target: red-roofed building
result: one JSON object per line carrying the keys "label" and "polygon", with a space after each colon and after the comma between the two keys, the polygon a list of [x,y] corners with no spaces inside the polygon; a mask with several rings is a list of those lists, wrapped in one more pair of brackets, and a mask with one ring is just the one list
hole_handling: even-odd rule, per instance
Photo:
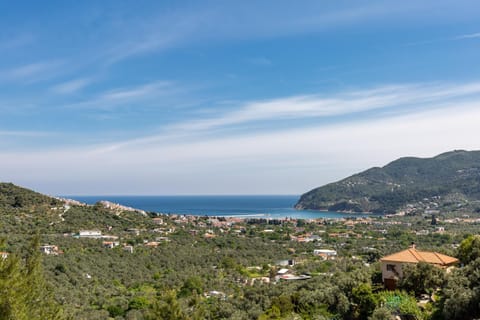
{"label": "red-roofed building", "polygon": [[380,259],[382,272],[382,279],[384,284],[387,289],[395,289],[397,281],[403,277],[403,273],[402,269],[404,264],[413,264],[421,262],[427,263],[442,268],[446,269],[453,266],[458,263],[458,259],[437,252],[421,251],[417,250],[414,245],[411,248],[386,256]]}

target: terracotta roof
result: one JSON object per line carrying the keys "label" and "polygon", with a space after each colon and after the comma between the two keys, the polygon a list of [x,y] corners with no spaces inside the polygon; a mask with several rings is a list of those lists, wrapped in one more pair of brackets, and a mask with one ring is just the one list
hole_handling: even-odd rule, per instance
{"label": "terracotta roof", "polygon": [[406,250],[398,252],[388,256],[381,258],[380,261],[385,262],[396,262],[413,263],[424,262],[438,265],[442,266],[446,266],[454,264],[458,262],[458,259],[436,252],[421,251],[411,248]]}

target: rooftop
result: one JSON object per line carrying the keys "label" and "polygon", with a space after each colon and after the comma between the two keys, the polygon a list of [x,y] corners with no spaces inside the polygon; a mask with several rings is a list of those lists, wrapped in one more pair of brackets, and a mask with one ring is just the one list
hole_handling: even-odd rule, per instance
{"label": "rooftop", "polygon": [[424,251],[420,251],[414,248],[409,248],[409,249],[398,252],[384,257],[379,260],[385,262],[392,262],[415,263],[424,262],[437,265],[444,266],[448,266],[457,263],[458,259],[440,253],[434,252]]}

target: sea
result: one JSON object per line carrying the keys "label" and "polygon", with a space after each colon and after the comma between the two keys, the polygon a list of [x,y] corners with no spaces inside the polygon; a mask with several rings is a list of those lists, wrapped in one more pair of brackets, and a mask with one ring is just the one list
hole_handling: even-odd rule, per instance
{"label": "sea", "polygon": [[130,207],[152,212],[167,214],[180,214],[202,216],[215,216],[249,218],[262,218],[279,219],[290,218],[301,219],[334,218],[350,217],[354,214],[335,212],[306,210],[295,210],[294,207],[300,196],[292,195],[258,195],[248,196],[244,195],[200,196],[81,196],[69,195],[61,197],[77,200],[89,204],[93,204],[99,201],[104,200]]}

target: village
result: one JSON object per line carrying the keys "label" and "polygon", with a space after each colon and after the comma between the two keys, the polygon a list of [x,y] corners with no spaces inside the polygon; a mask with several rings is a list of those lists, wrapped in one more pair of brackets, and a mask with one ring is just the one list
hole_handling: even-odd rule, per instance
{"label": "village", "polygon": [[[288,218],[278,219],[199,216],[179,214],[164,214],[150,213],[105,201],[98,204],[116,216],[126,212],[140,215],[149,220],[148,227],[120,229],[107,225],[97,229],[80,229],[74,233],[63,234],[63,237],[70,237],[76,239],[93,239],[98,241],[97,247],[107,250],[119,250],[132,254],[140,248],[154,250],[159,247],[166,246],[180,237],[190,237],[192,242],[201,239],[206,240],[225,237],[256,238],[282,243],[290,254],[280,256],[268,263],[268,267],[244,265],[246,277],[238,282],[251,285],[256,282],[269,283],[276,283],[280,281],[295,281],[309,279],[313,276],[327,273],[311,272],[302,273],[302,266],[319,264],[323,261],[341,260],[346,259],[362,262],[367,267],[373,266],[381,269],[383,283],[386,289],[394,289],[396,282],[402,278],[402,265],[423,262],[449,270],[458,264],[458,259],[433,251],[420,251],[415,248],[419,245],[425,250],[443,245],[441,251],[452,254],[458,246],[464,232],[480,222],[480,218],[472,218],[465,214],[455,218],[440,218],[437,211],[431,211],[428,207],[421,216],[406,215],[404,211],[394,215],[370,215],[331,219],[322,218],[305,220]],[[56,244],[45,244],[40,247],[42,254],[55,256],[63,254],[63,250]],[[81,203],[68,200],[65,204],[65,213],[72,206],[86,206]],[[221,291],[212,290],[204,292],[206,296],[212,296],[211,291],[223,296]]]}

